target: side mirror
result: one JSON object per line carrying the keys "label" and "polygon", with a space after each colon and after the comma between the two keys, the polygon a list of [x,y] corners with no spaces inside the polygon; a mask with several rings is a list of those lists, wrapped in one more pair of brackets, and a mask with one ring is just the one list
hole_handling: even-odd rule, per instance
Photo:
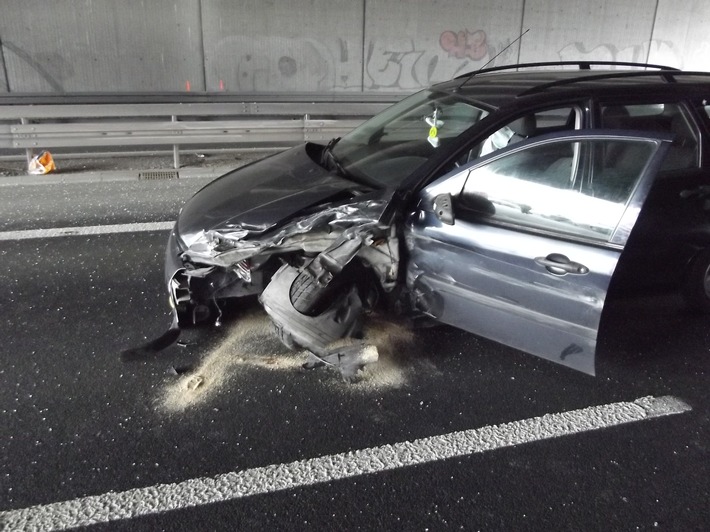
{"label": "side mirror", "polygon": [[490,216],[495,214],[496,210],[494,205],[488,198],[483,195],[474,193],[463,195],[460,202],[462,211],[471,212],[477,215],[481,215]]}
{"label": "side mirror", "polygon": [[433,203],[433,209],[436,216],[442,223],[449,225],[453,225],[455,219],[452,204],[452,199],[450,194],[446,193],[447,194],[441,194],[435,197]]}

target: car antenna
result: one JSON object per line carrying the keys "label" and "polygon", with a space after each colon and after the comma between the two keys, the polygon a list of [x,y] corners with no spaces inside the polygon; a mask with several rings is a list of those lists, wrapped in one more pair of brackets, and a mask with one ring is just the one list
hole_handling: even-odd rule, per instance
{"label": "car antenna", "polygon": [[477,70],[469,74],[457,88],[459,89],[474,76],[494,61],[498,57],[513,45],[517,42],[522,39],[522,37],[530,31],[530,27],[523,32],[514,40],[505,47],[486,63]]}

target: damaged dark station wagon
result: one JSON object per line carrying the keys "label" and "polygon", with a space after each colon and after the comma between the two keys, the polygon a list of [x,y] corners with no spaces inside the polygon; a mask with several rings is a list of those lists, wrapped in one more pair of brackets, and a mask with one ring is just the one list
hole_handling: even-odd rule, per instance
{"label": "damaged dark station wagon", "polygon": [[692,308],[710,310],[710,163],[708,156],[710,74],[684,72],[662,66],[598,62],[521,64],[478,71],[413,94],[327,146],[307,143],[226,174],[206,186],[184,205],[168,243],[165,274],[174,314],[173,329],[221,317],[224,300],[257,295],[284,344],[325,356],[332,341],[358,333],[365,313],[374,310],[444,323],[594,375],[594,355],[600,318],[612,276],[619,285],[668,285],[680,289]]}

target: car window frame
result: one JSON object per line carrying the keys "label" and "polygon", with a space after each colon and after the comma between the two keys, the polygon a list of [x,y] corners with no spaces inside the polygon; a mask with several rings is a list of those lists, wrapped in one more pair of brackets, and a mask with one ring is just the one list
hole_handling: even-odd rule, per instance
{"label": "car window frame", "polygon": [[[449,194],[453,200],[453,210],[455,218],[459,216],[461,207],[459,199],[469,175],[474,170],[496,160],[526,149],[537,144],[553,140],[572,140],[577,137],[584,138],[599,136],[611,137],[616,136],[627,138],[670,143],[671,136],[664,134],[651,134],[641,131],[605,130],[583,129],[570,132],[559,132],[532,138],[514,145],[498,150],[471,162],[435,180],[426,187],[439,194]],[[636,188],[631,194],[625,211],[620,220],[616,230],[606,241],[573,234],[568,234],[538,227],[528,226],[486,216],[485,213],[473,214],[461,218],[471,223],[480,223],[504,228],[524,233],[546,236],[602,248],[623,249],[625,242],[615,241],[614,233],[621,229],[628,212],[636,206],[632,204],[640,191]],[[580,158],[578,170],[584,165],[592,165],[591,155],[584,152]],[[656,164],[657,155],[653,155],[648,164]],[[651,170],[645,166],[638,179]],[[420,198],[420,203],[425,202],[426,198]],[[581,179],[586,179],[588,175],[582,175]],[[650,183],[645,183],[645,187],[650,187]]]}
{"label": "car window frame", "polygon": [[704,109],[698,107],[704,105],[703,102],[710,102],[710,89],[705,93],[703,90],[699,95],[697,90],[692,94],[684,98],[687,108],[690,117],[694,120],[700,134],[699,149],[700,168],[705,168],[710,165],[710,158],[704,156],[710,151],[706,144],[710,138],[710,117]]}
{"label": "car window frame", "polygon": [[[469,160],[464,165],[457,163],[465,153],[469,153],[475,148],[480,150],[486,139],[504,127],[513,122],[528,115],[541,113],[567,107],[576,112],[575,126],[580,125],[570,130],[562,130],[551,133],[543,133],[547,135],[569,131],[579,131],[585,129],[590,122],[589,115],[589,98],[585,97],[552,103],[548,102],[528,107],[519,107],[512,111],[504,113],[497,111],[492,112],[486,117],[485,122],[491,121],[487,126],[452,154],[442,166],[445,170],[438,173],[430,183],[456,168],[461,168],[467,164],[470,164],[508,147],[508,146]],[[533,138],[541,137],[542,135],[537,135]]]}
{"label": "car window frame", "polygon": [[[602,130],[603,124],[603,108],[614,106],[624,106],[673,104],[678,106],[692,133],[695,137],[697,145],[694,165],[686,168],[670,169],[661,170],[665,173],[676,171],[687,171],[696,170],[705,166],[704,155],[704,146],[707,137],[705,129],[710,133],[710,116],[705,120],[701,115],[702,111],[695,108],[690,95],[674,93],[657,93],[652,95],[644,95],[631,97],[627,96],[599,96],[592,99],[591,127],[596,130]],[[710,93],[707,99],[710,103]],[[633,130],[637,131],[645,131],[647,130]]]}

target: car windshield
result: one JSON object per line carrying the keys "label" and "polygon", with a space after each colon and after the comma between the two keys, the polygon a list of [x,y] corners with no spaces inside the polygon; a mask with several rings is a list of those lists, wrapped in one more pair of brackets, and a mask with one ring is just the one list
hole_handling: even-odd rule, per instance
{"label": "car windshield", "polygon": [[454,95],[426,90],[412,95],[377,115],[346,135],[330,149],[333,158],[342,172],[354,178],[384,186],[395,186],[429,160],[452,139],[458,136],[489,113]]}

